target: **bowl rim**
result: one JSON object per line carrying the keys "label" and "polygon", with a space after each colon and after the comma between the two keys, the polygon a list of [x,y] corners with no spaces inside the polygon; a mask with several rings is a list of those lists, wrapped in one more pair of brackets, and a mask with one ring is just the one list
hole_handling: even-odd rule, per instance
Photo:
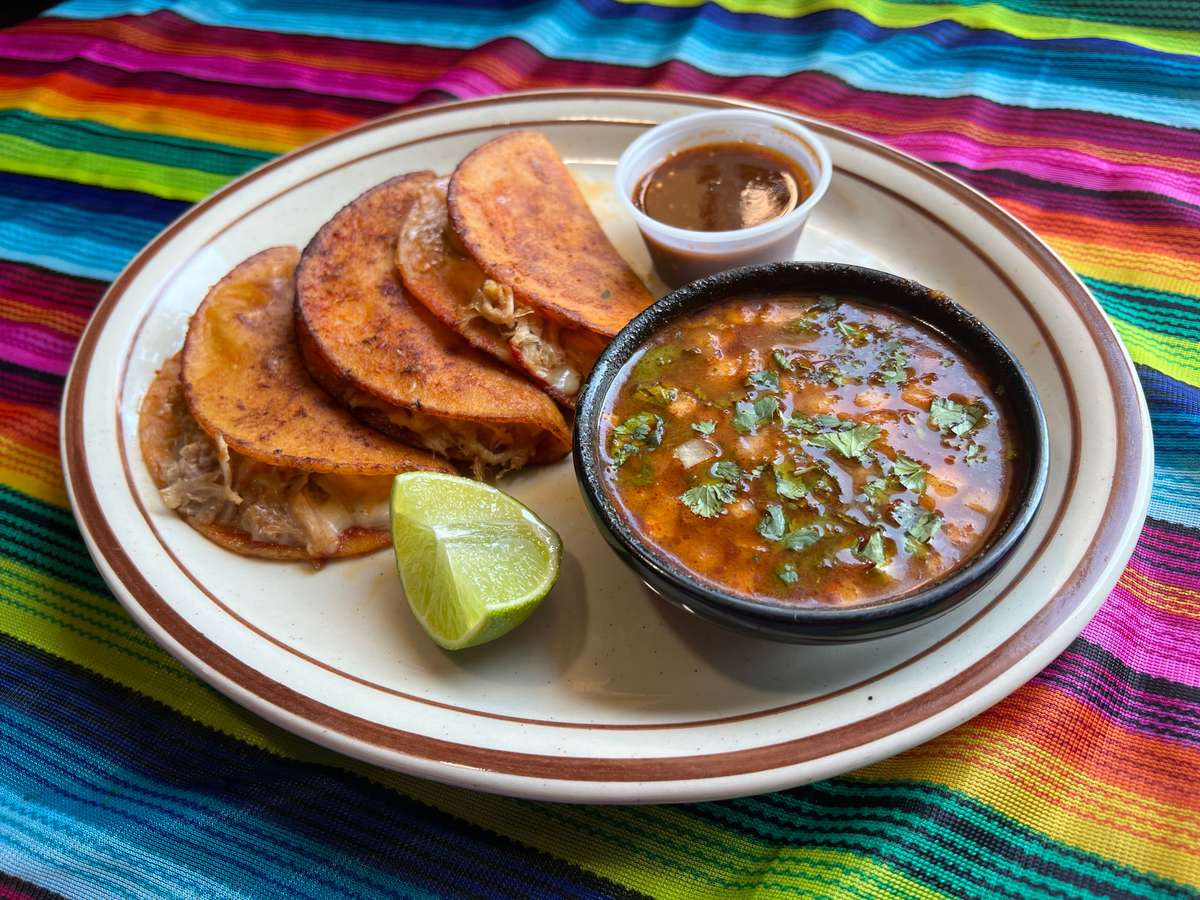
{"label": "bowl rim", "polygon": [[[619,555],[632,557],[634,570],[642,568],[716,614],[720,621],[738,620],[756,630],[802,633],[809,627],[814,635],[831,638],[842,628],[849,631],[919,622],[961,603],[994,572],[1023,536],[1040,507],[1048,476],[1049,434],[1041,401],[1033,382],[1019,360],[982,321],[941,292],[890,272],[842,263],[786,261],[744,266],[701,278],[667,294],[630,321],[604,349],[578,396],[573,442],[575,472],[586,502]],[[883,306],[938,332],[965,352],[959,332],[965,332],[993,355],[985,364],[988,369],[1009,368],[1016,384],[1005,384],[1006,400],[1011,409],[1019,396],[1031,417],[1024,427],[1030,432],[1029,460],[1023,494],[1010,498],[1008,519],[984,547],[940,579],[892,599],[860,606],[795,606],[723,591],[669,560],[633,530],[616,511],[603,486],[597,436],[599,420],[618,374],[632,356],[666,325],[684,315],[737,296],[738,291],[764,294],[760,280],[780,279],[779,292],[806,290],[796,283],[823,277],[847,282],[845,288],[817,287],[808,290],[862,295],[863,302]],[[943,317],[956,321],[954,330],[877,294],[898,296],[918,294]]]}

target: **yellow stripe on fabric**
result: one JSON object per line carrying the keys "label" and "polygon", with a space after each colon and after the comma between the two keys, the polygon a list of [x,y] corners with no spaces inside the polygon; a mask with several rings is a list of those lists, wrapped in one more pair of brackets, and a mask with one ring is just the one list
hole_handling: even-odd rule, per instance
{"label": "yellow stripe on fabric", "polygon": [[[750,840],[742,835],[669,807],[589,807],[516,803],[489,795],[470,794],[430,782],[421,782],[409,793],[489,829],[573,862],[588,870],[654,896],[674,898],[725,896],[738,892],[757,897],[827,896],[841,892],[872,898],[882,896],[938,896],[923,885],[879,863],[863,852],[819,850],[809,846],[785,846]],[[636,846],[662,860],[658,863],[630,852]],[[721,848],[724,853],[697,853],[696,847]],[[458,812],[464,799],[470,803],[469,811]]]}
{"label": "yellow stripe on fabric", "polygon": [[[190,718],[261,749],[303,758],[303,749],[312,745],[271,726],[210,689],[167,653],[153,643],[112,597],[94,594],[37,571],[11,559],[0,559],[0,583],[3,587],[2,599],[15,598],[14,603],[0,602],[0,631],[159,701]],[[107,628],[98,628],[85,606],[109,607],[116,616],[106,622]]]}
{"label": "yellow stripe on fabric", "polygon": [[1134,361],[1151,367],[1177,380],[1200,387],[1200,343],[1150,330],[1110,315],[1109,319],[1129,351]]}
{"label": "yellow stripe on fabric", "polygon": [[1129,589],[1141,604],[1179,616],[1200,619],[1200,595],[1183,587],[1176,586],[1143,573],[1129,565],[1121,575],[1119,584]]}
{"label": "yellow stripe on fabric", "polygon": [[[1194,54],[1200,37],[1200,30],[1181,30],[1040,15],[1012,10],[995,3],[980,3],[967,6],[949,3],[912,4],[893,0],[819,0],[798,4],[791,0],[715,0],[716,4],[732,12],[795,19],[826,10],[851,10],[879,27],[893,29],[918,27],[947,19],[972,29],[1002,31],[1020,38],[1040,40],[1054,40],[1068,38],[1099,38],[1118,41],[1164,52]],[[619,0],[627,4],[687,8],[703,6],[707,0]]]}
{"label": "yellow stripe on fabric", "polygon": [[1056,235],[1047,238],[1054,248],[1074,270],[1084,276],[1132,286],[1183,294],[1193,293],[1200,278],[1200,262],[1194,257],[1173,256],[1158,252],[1129,249],[1120,245],[1073,240]]}
{"label": "yellow stripe on fabric", "polygon": [[24,138],[0,134],[0,169],[20,174],[71,180],[80,183],[115,189],[139,191],[166,199],[195,202],[211,194],[230,180],[227,176],[213,174],[199,170],[174,167],[83,151],[50,147]]}
{"label": "yellow stripe on fabric", "polygon": [[35,90],[0,90],[0,109],[21,109],[49,118],[86,119],[126,131],[136,131],[225,144],[248,149],[280,153],[327,135],[330,130],[282,125],[211,114],[188,108],[174,108],[166,105],[122,104],[75,98],[42,86]]}
{"label": "yellow stripe on fabric", "polygon": [[[1197,868],[1184,849],[1200,845],[1200,833],[1193,813],[1117,787],[1068,766],[1048,752],[1005,731],[969,723],[930,743],[857,772],[851,777],[869,780],[909,780],[942,785],[989,805],[1007,817],[1056,841],[1182,883],[1194,883]],[[1086,816],[1067,805],[1072,801],[1087,810]],[[1141,833],[1118,827],[1136,822]]]}
{"label": "yellow stripe on fabric", "polygon": [[39,453],[25,445],[0,435],[0,483],[45,503],[64,509],[69,506],[60,466],[57,457]]}
{"label": "yellow stripe on fabric", "polygon": [[[533,804],[458,789],[379,769],[327,751],[273,726],[211,690],[148,639],[112,598],[96,595],[6,558],[0,561],[0,630],[55,656],[75,663],[162,703],[193,720],[264,751],[295,760],[332,766],[356,773],[431,806],[539,850],[568,860],[598,875],[657,896],[681,898],[726,895],[729,890],[751,890],[763,897],[827,893],[836,888],[864,897],[919,896],[928,889],[858,852],[779,847],[741,837],[671,808],[596,808]],[[723,856],[697,858],[695,841],[727,850]],[[637,833],[646,837],[645,853],[630,853],[630,835]]]}

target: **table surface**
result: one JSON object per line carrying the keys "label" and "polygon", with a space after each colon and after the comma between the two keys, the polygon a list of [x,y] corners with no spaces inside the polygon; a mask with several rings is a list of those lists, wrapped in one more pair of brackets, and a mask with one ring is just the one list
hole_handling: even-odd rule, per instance
{"label": "table surface", "polygon": [[[352,895],[447,896],[1059,896],[1191,896],[1200,886],[1200,256],[1200,7],[1190,1],[937,0],[731,0],[703,6],[693,0],[390,4],[369,0],[74,0],[0,33],[0,750],[0,897]],[[773,103],[855,129],[929,161],[985,192],[1048,241],[1094,292],[1136,361],[1154,421],[1157,472],[1149,519],[1131,563],[1094,621],[1059,659],[1009,699],[941,738],[863,771],[799,789],[727,802],[648,809],[555,806],[480,795],[374,769],[333,755],[270,726],[196,681],[137,628],[105,588],[83,546],[66,501],[57,451],[59,400],[74,344],[107,283],[160,228],[225,182],[285,150],[401,107],[528,88],[591,84],[709,92]]]}

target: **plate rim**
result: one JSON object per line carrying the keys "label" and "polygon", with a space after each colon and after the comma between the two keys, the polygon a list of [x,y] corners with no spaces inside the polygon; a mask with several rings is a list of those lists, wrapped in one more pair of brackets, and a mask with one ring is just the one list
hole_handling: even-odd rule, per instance
{"label": "plate rim", "polygon": [[[307,144],[251,170],[184,212],[138,252],[106,290],[81,337],[68,374],[60,424],[61,456],[71,507],[93,557],[121,603],[158,642],[214,687],[287,729],[343,752],[396,768],[402,760],[412,760],[411,772],[477,787],[497,789],[485,776],[537,779],[549,785],[527,795],[562,800],[562,786],[675,782],[703,784],[724,778],[763,775],[872,746],[947,716],[960,721],[980,712],[1015,689],[1049,662],[1082,628],[1090,614],[1062,641],[1056,632],[1082,612],[1094,612],[1102,598],[1086,610],[1088,593],[1103,581],[1115,559],[1131,552],[1149,500],[1149,466],[1152,444],[1144,398],[1130,358],[1092,296],[1052,249],[1009,213],[966,183],[908,154],[844,128],[777,107],[737,99],[667,91],[579,88],[524,91],[443,103],[396,112]],[[1078,314],[1104,365],[1117,415],[1118,457],[1132,462],[1113,483],[1102,520],[1077,570],[1006,642],[933,690],[954,698],[898,727],[869,733],[867,724],[895,716],[895,708],[799,739],[740,750],[678,757],[556,757],[465,745],[384,726],[320,703],[261,674],[192,627],[146,582],[108,524],[89,476],[81,417],[92,355],[105,323],[131,282],[176,232],[251,181],[295,159],[362,133],[407,120],[475,106],[588,98],[645,100],[713,108],[762,108],[812,124],[870,152],[886,157],[946,188],[999,230],[1057,286]],[[778,761],[779,749],[800,742],[809,745],[852,729],[862,739]],[[777,759],[762,766],[714,773],[710,762],[726,757],[755,758],[771,750]],[[475,768],[474,777],[453,777],[439,768]],[[902,706],[922,705],[932,690],[906,700]],[[1131,509],[1135,515],[1119,524],[1112,510]],[[1035,642],[1025,652],[1004,652],[1011,644]],[[1031,667],[1040,663],[1020,679],[1011,673]],[[945,688],[965,682],[971,684],[951,692]],[[354,734],[344,730],[347,720],[353,720]],[[923,740],[956,723],[951,721]],[[505,784],[507,793],[523,793]]]}

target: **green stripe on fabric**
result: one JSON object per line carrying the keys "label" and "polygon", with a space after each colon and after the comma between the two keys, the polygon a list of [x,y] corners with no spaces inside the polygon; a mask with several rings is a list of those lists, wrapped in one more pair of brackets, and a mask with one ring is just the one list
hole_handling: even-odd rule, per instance
{"label": "green stripe on fabric", "polygon": [[[889,825],[901,820],[911,826],[904,834],[937,833],[950,837],[953,843],[961,843],[962,855],[954,857],[967,865],[980,864],[984,867],[972,881],[983,882],[1002,875],[1011,860],[998,855],[983,856],[986,845],[962,836],[921,812],[906,813],[904,809],[933,803],[954,817],[1018,849],[1029,858],[1041,858],[1065,869],[1112,886],[1123,895],[1154,897],[1157,892],[1147,880],[1090,864],[1079,852],[1062,852],[1047,838],[1033,840],[1028,832],[993,809],[994,816],[982,815],[977,805],[951,790],[932,782],[905,783],[883,782],[851,777],[847,779],[823,782],[813,788],[825,794],[852,799],[855,805],[842,810],[809,803],[785,793],[772,795],[771,804],[788,807],[805,815],[804,826],[819,830],[838,831],[846,824],[862,824],[871,818]],[[1098,895],[1070,883],[1044,878],[1043,883],[1058,894],[1093,897]],[[773,806],[754,798],[746,798],[735,803],[753,811],[770,812]],[[871,807],[864,803],[870,799],[888,802],[888,806]],[[1021,873],[1032,878],[1044,874],[1023,868]],[[967,860],[967,848],[974,848],[975,859]],[[1019,891],[1029,890],[1024,884],[1018,884]]]}
{"label": "green stripe on fabric", "polygon": [[[781,858],[777,850],[734,838],[719,829],[665,808],[656,810],[568,808],[488,797],[491,809],[482,806],[478,794],[383,771],[326,751],[268,724],[214,692],[156,646],[126,617],[120,626],[88,612],[106,612],[105,619],[125,616],[118,608],[94,610],[105,601],[10,561],[0,561],[0,629],[55,656],[74,662],[167,705],[190,718],[265,751],[295,759],[348,769],[479,825],[546,852],[574,860],[585,869],[637,889],[667,897],[697,897],[697,891],[763,890],[765,894],[794,895],[798,888],[829,888],[851,881],[859,885],[853,893],[864,896],[912,896],[921,886],[852,852],[828,850],[801,859]],[[635,835],[644,845],[629,845]],[[698,858],[697,845],[706,849]]]}
{"label": "green stripe on fabric", "polygon": [[232,179],[228,176],[206,172],[191,168],[167,166],[82,150],[70,150],[53,147],[27,138],[0,133],[0,169],[20,174],[62,179],[109,188],[138,191],[167,199],[197,202],[212,193]]}
{"label": "green stripe on fabric", "polygon": [[[969,28],[1006,32],[1015,37],[1034,40],[1058,40],[1069,37],[1110,39],[1168,53],[1195,54],[1200,33],[1198,29],[1183,30],[1142,25],[1117,24],[1104,21],[1060,16],[1046,16],[1007,8],[995,2],[980,2],[969,5],[942,2],[912,3],[896,0],[817,0],[798,5],[792,0],[714,0],[721,7],[738,14],[756,14],[785,19],[798,19],[819,11],[849,9],[881,28],[900,29],[924,26],[940,20],[950,20]],[[700,7],[708,0],[654,0],[649,5],[682,8]],[[624,3],[643,5],[646,0],[617,0]]]}
{"label": "green stripe on fabric", "polygon": [[[993,4],[1013,11],[1044,17],[1055,17],[1083,21],[1103,22],[1121,25],[1168,27],[1196,31],[1200,17],[1192,0],[1137,0],[1133,2],[1098,2],[1088,3],[1077,0],[992,0]],[[957,0],[959,6],[978,6],[987,0]],[[898,0],[913,5],[927,5],[940,0]]]}
{"label": "green stripe on fabric", "polygon": [[54,119],[21,109],[0,110],[0,134],[22,138],[62,150],[76,150],[167,167],[201,171],[212,175],[237,176],[270,159],[274,154],[240,147],[156,133],[128,131],[88,120]]}
{"label": "green stripe on fabric", "polygon": [[1094,278],[1082,277],[1083,281],[1108,313],[1140,326],[1194,341],[1200,341],[1200,301],[1186,294],[1169,293],[1109,282]]}

